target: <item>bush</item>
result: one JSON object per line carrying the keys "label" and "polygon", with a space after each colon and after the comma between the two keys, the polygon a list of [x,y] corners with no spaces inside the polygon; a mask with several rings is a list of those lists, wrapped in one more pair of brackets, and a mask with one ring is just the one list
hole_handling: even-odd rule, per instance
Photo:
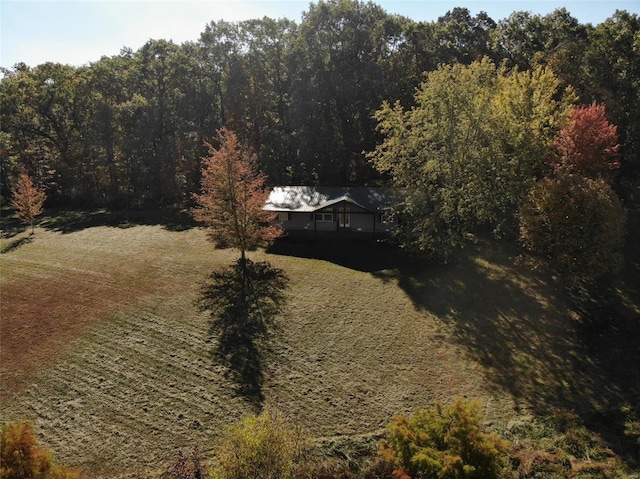
{"label": "bush", "polygon": [[388,428],[387,438],[381,442],[380,454],[387,460],[396,466],[395,477],[436,477],[444,479],[473,478],[480,478],[484,479],[497,478],[502,467],[502,458],[508,447],[507,442],[501,439],[495,433],[489,434],[482,432],[480,408],[479,403],[458,398],[452,405],[444,405],[437,403],[433,406],[416,412],[412,417],[398,416]]}
{"label": "bush", "polygon": [[587,478],[616,479],[626,477],[624,464],[607,446],[603,440],[584,426],[578,417],[570,413],[542,418],[524,418],[510,423],[504,431],[504,435],[511,441],[510,458],[513,478],[530,478],[569,477],[577,479]]}
{"label": "bush", "polygon": [[0,478],[5,479],[75,479],[80,475],[77,471],[59,466],[55,464],[51,454],[47,449],[39,447],[33,431],[32,425],[28,422],[6,424],[2,427],[0,437]]}
{"label": "bush", "polygon": [[217,452],[217,464],[213,469],[213,477],[217,479],[244,479],[252,477],[258,477],[262,479],[286,479],[296,477],[296,472],[303,464],[304,457],[307,450],[307,443],[300,429],[289,425],[279,413],[267,409],[259,415],[248,416],[238,423],[230,427],[222,440]]}
{"label": "bush", "polygon": [[176,459],[168,468],[168,476],[172,479],[204,479],[206,475],[201,453],[199,448],[195,447],[190,457],[185,452],[180,450]]}

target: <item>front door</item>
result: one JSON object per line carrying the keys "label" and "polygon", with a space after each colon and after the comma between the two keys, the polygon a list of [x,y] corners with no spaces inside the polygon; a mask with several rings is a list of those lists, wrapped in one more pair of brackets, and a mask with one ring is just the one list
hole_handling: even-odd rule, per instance
{"label": "front door", "polygon": [[339,226],[342,228],[346,228],[350,227],[350,212],[348,208],[341,210],[339,216]]}

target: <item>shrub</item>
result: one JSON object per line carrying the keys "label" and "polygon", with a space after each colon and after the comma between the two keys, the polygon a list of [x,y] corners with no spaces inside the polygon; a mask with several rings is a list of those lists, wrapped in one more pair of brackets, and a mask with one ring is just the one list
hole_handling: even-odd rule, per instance
{"label": "shrub", "polygon": [[445,479],[472,478],[497,478],[502,467],[502,458],[508,447],[507,442],[501,439],[494,433],[489,434],[482,431],[480,408],[479,402],[457,399],[452,405],[443,405],[438,402],[433,406],[416,412],[410,417],[402,415],[396,417],[394,421],[388,428],[387,438],[381,442],[380,454],[387,460],[396,466],[395,477],[436,477]]}
{"label": "shrub", "polygon": [[218,463],[213,469],[213,477],[217,479],[244,479],[252,477],[258,477],[262,479],[286,479],[296,477],[296,471],[302,465],[307,447],[307,443],[300,429],[289,425],[281,415],[275,411],[267,409],[259,415],[248,416],[237,424],[231,426],[222,440],[217,452],[217,459]]}
{"label": "shrub", "polygon": [[80,475],[77,471],[59,466],[54,463],[51,452],[44,448],[38,446],[37,440],[34,434],[32,425],[28,422],[9,423],[2,427],[0,437],[0,477],[4,479],[75,479]]}
{"label": "shrub", "polygon": [[368,469],[365,474],[365,479],[393,479],[394,477],[393,473],[395,469],[392,463],[382,458],[380,458],[377,462],[373,463]]}
{"label": "shrub", "polygon": [[510,459],[513,478],[531,478],[568,477],[576,479],[619,479],[627,477],[624,463],[608,446],[603,439],[584,426],[578,416],[571,413],[539,418],[521,418],[512,422],[504,429],[503,434],[511,442]]}
{"label": "shrub", "polygon": [[203,479],[206,477],[205,468],[200,450],[196,445],[190,457],[185,452],[180,450],[176,459],[168,468],[168,474],[171,479]]}

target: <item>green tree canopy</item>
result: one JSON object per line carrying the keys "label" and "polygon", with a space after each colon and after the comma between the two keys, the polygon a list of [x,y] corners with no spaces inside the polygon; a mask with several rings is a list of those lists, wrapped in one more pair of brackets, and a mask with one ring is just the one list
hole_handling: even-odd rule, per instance
{"label": "green tree canopy", "polygon": [[540,67],[532,71],[506,70],[486,58],[468,65],[443,66],[427,75],[427,79],[416,92],[414,107],[406,111],[399,103],[392,105],[386,102],[376,114],[379,129],[385,139],[369,156],[378,170],[389,175],[400,191],[402,200],[397,208],[403,217],[400,233],[405,244],[439,258],[447,259],[457,247],[462,245],[467,234],[488,231],[498,234],[513,233],[517,230],[517,213],[522,200],[542,173],[545,159],[561,121],[565,118],[571,94],[558,92],[558,81],[551,71]]}
{"label": "green tree canopy", "polygon": [[[212,132],[225,125],[243,137],[261,157],[261,169],[278,184],[370,185],[384,181],[361,152],[373,150],[380,140],[373,115],[385,99],[392,106],[397,99],[407,111],[419,101],[413,94],[428,72],[436,72],[440,65],[469,65],[488,55],[496,64],[536,74],[538,66],[552,70],[561,90],[574,88],[583,104],[603,103],[620,136],[620,189],[630,201],[639,176],[640,100],[640,20],[637,15],[620,10],[598,26],[582,25],[563,8],[541,17],[520,11],[497,23],[483,12],[473,15],[466,8],[454,8],[432,22],[419,22],[386,12],[374,2],[355,0],[323,0],[310,3],[299,21],[266,18],[235,22],[218,21],[207,24],[198,41],[178,45],[162,39],[151,40],[136,51],[128,49],[81,67],[48,63],[32,67],[19,63],[12,69],[1,69],[0,92],[0,181],[7,192],[22,169],[47,188],[49,204],[124,207],[184,206],[199,185],[200,158],[208,152],[202,141]],[[516,115],[513,127],[525,143],[531,136]],[[524,112],[530,107],[514,106]]]}

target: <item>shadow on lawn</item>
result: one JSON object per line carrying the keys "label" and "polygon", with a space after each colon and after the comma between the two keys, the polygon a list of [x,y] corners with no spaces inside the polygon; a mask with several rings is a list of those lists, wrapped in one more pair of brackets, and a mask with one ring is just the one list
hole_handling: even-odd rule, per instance
{"label": "shadow on lawn", "polygon": [[366,238],[350,237],[337,237],[332,234],[323,236],[319,234],[315,239],[312,235],[308,237],[300,236],[279,238],[265,251],[270,254],[322,260],[327,261],[354,270],[373,273],[374,272],[392,268],[397,268],[409,261],[398,248],[387,242],[377,241],[370,237]]}
{"label": "shadow on lawn", "polygon": [[240,259],[229,267],[212,273],[207,282],[203,285],[199,302],[201,309],[211,312],[211,336],[218,341],[213,351],[213,358],[216,363],[220,362],[226,367],[228,375],[237,385],[237,393],[243,396],[259,410],[264,399],[262,390],[264,353],[270,333],[275,327],[274,318],[283,308],[288,280],[283,271],[273,267],[267,262],[254,263],[246,259]]}
{"label": "shadow on lawn", "polygon": [[17,249],[24,245],[31,243],[33,240],[33,234],[29,234],[29,235],[13,240],[5,246],[0,250],[0,254],[8,253]]}
{"label": "shadow on lawn", "polygon": [[515,264],[505,253],[488,244],[459,257],[456,264],[446,267],[406,267],[374,273],[382,279],[396,281],[412,300],[416,308],[431,312],[450,325],[457,341],[465,347],[469,355],[484,366],[488,379],[511,394],[521,407],[543,416],[565,412],[575,412],[590,427],[601,434],[618,452],[631,459],[639,452],[630,437],[624,435],[625,416],[620,412],[624,406],[638,407],[640,392],[640,324],[637,312],[639,307],[637,291],[632,288],[612,288],[600,296],[581,297],[581,303],[555,288],[549,280]]}
{"label": "shadow on lawn", "polygon": [[[102,209],[89,211],[81,210],[63,210],[51,209],[45,210],[44,214],[38,218],[37,225],[45,229],[65,233],[71,233],[92,227],[105,226],[121,228],[127,228],[142,225],[160,225],[171,231],[180,231],[187,230],[197,225],[187,210],[175,208],[147,210],[106,210]],[[15,236],[25,229],[16,217],[4,214],[2,220],[2,227],[3,235],[8,238]]]}

